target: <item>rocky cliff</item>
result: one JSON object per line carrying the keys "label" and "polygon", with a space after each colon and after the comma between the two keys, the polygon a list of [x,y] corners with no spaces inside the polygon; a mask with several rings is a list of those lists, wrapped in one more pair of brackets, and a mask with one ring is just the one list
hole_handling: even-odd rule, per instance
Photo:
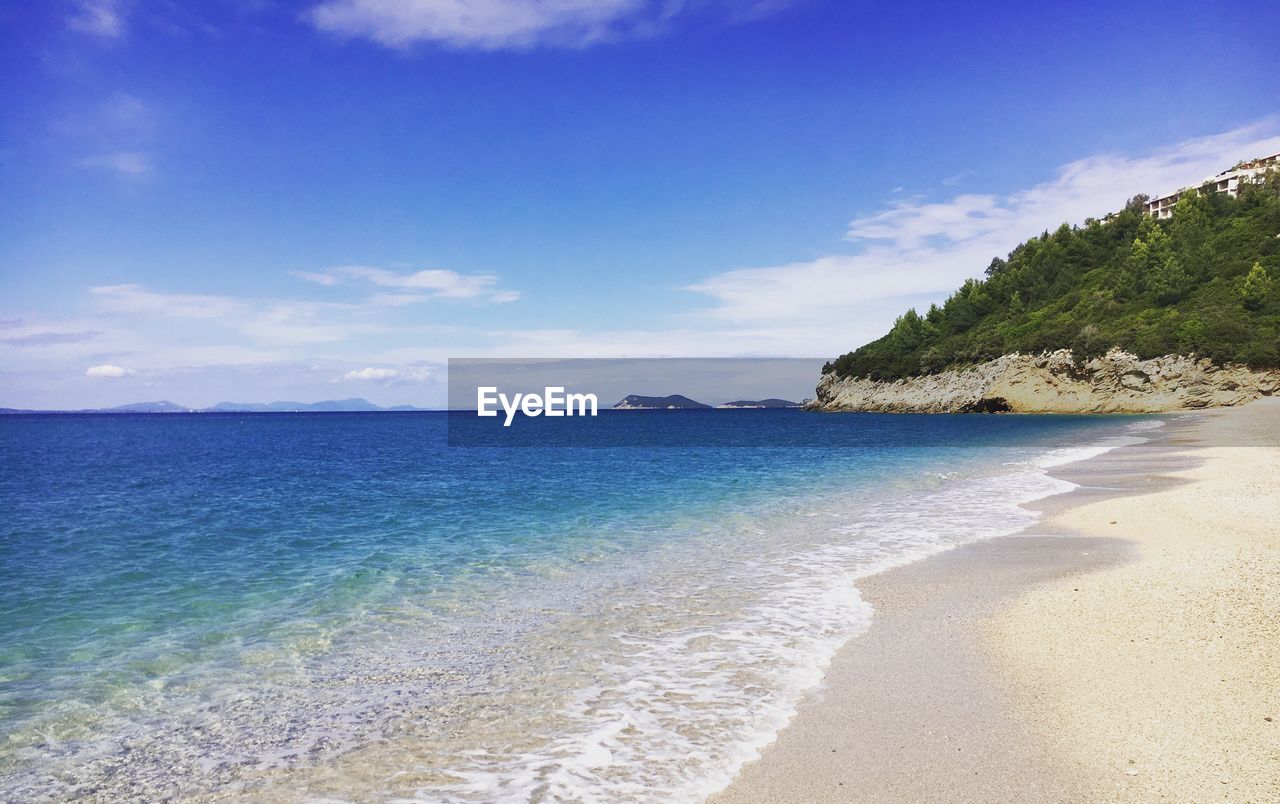
{"label": "rocky cliff", "polygon": [[1069,349],[1038,355],[1012,354],[972,367],[888,382],[824,375],[816,388],[816,398],[806,405],[809,410],[842,411],[948,413],[971,412],[1074,413],[1151,413],[1243,404],[1264,396],[1280,393],[1280,370],[1256,371],[1237,365],[1216,366],[1206,359],[1171,355],[1144,361],[1119,349],[1076,366]]}

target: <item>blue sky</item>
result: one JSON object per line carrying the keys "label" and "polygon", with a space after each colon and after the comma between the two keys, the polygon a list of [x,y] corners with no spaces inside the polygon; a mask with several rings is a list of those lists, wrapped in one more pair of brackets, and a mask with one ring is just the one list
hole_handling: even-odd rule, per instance
{"label": "blue sky", "polygon": [[1273,3],[958,3],[687,0],[316,0],[312,2],[131,0],[0,2],[0,406],[77,407],[166,398],[180,403],[363,396],[380,403],[438,404],[443,398],[443,361],[452,356],[836,355],[880,334],[905,306],[935,301],[1028,235],[1116,208],[1128,195],[1172,190],[1248,157],[1280,150],[1280,54],[1272,35],[1280,16]]}

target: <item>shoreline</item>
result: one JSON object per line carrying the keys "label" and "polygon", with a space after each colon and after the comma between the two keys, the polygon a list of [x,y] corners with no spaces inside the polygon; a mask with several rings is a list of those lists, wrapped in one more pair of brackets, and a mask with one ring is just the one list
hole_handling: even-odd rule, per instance
{"label": "shoreline", "polygon": [[[1078,484],[1075,489],[1027,504],[1043,517],[1020,534],[976,542],[858,581],[859,592],[876,609],[872,626],[839,650],[820,686],[806,695],[789,725],[711,803],[762,801],[1069,799],[1141,800],[1158,796],[1203,798],[1211,793],[1260,801],[1263,782],[1236,768],[1235,784],[1215,770],[1211,785],[1193,773],[1154,773],[1135,739],[1113,739],[1135,715],[1123,700],[1147,698],[1141,692],[1183,672],[1193,657],[1177,645],[1154,651],[1106,628],[1122,604],[1131,620],[1147,623],[1156,642],[1170,614],[1160,600],[1119,592],[1099,594],[1108,582],[1164,574],[1166,585],[1178,585],[1178,567],[1152,560],[1152,530],[1179,529],[1178,512],[1195,505],[1203,483],[1236,484],[1236,465],[1207,444],[1230,443],[1229,435],[1268,445],[1280,444],[1280,399],[1174,417],[1151,440],[1050,469],[1050,475]],[[1198,713],[1219,718],[1196,733],[1223,736],[1226,752],[1245,750],[1251,767],[1280,780],[1280,751],[1237,739],[1224,721],[1234,710]],[[1183,765],[1206,746],[1175,752],[1170,743],[1190,739],[1174,728],[1154,733],[1142,733]],[[1235,678],[1236,686],[1255,687],[1246,698],[1262,708],[1256,686],[1278,698],[1274,672]],[[1242,645],[1258,657],[1280,662],[1276,649],[1259,645],[1257,615]],[[1280,470],[1280,449],[1270,447],[1247,452]],[[1215,538],[1190,536],[1190,555],[1214,551]],[[1110,669],[1117,655],[1125,655],[1134,672],[1120,679]],[[1265,511],[1253,513],[1254,538],[1267,520]],[[1107,648],[1086,650],[1101,634],[1112,639]],[[1125,526],[1158,509],[1145,526]],[[1271,571],[1280,566],[1277,549],[1270,549]]]}

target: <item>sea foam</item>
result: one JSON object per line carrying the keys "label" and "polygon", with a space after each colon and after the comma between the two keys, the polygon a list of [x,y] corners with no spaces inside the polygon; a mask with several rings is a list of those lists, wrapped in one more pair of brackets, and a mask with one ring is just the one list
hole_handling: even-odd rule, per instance
{"label": "sea foam", "polygon": [[744,567],[741,578],[757,592],[753,603],[711,627],[695,627],[645,635],[617,633],[618,655],[601,667],[599,675],[577,690],[563,712],[569,727],[549,737],[537,750],[517,753],[473,752],[449,773],[458,781],[418,791],[420,800],[493,801],[568,800],[592,802],[635,801],[699,801],[726,787],[744,765],[757,758],[792,718],[803,695],[819,684],[836,652],[871,625],[874,610],[856,591],[856,580],[977,540],[1017,533],[1038,519],[1024,504],[1076,488],[1072,483],[1052,477],[1046,470],[1148,440],[1140,434],[1163,423],[1141,420],[1127,426],[1124,433],[1084,445],[1051,449],[1004,464],[1010,471],[966,477],[957,472],[931,473],[943,482],[925,492],[898,495],[856,510],[833,507],[809,511],[789,525],[797,531],[823,530],[835,537],[813,549]]}

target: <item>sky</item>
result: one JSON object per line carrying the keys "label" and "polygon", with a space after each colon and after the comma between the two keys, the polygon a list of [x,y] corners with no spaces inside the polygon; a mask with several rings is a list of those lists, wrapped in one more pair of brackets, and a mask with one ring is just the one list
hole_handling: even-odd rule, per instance
{"label": "sky", "polygon": [[1280,51],[1274,44],[1280,9],[1272,2],[998,3],[723,0],[0,0],[0,406],[68,409],[164,399],[196,407],[223,401],[319,400],[360,396],[380,404],[441,405],[448,357],[836,356],[880,335],[907,306],[928,307],[1030,235],[1117,209],[1132,194],[1170,192],[1251,157],[1280,151]]}

